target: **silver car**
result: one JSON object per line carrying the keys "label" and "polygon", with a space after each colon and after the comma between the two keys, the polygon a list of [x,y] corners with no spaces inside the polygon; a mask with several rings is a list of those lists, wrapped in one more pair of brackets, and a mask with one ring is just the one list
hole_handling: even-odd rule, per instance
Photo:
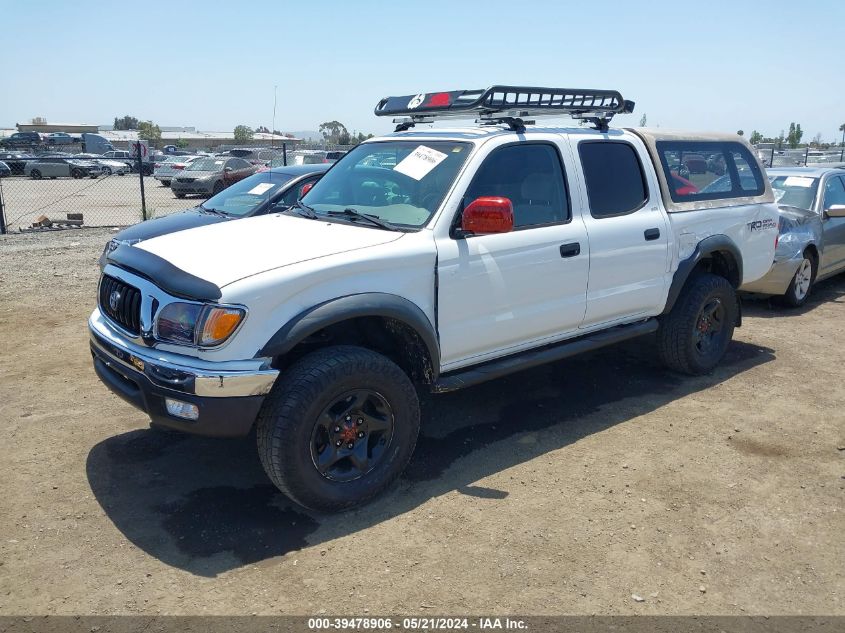
{"label": "silver car", "polygon": [[102,166],[92,161],[67,157],[44,157],[26,162],[24,169],[24,174],[36,180],[44,178],[72,177],[78,179],[87,177],[96,178],[103,173]]}
{"label": "silver car", "polygon": [[222,156],[213,156],[209,157],[203,157],[193,162],[171,181],[171,188],[176,198],[183,198],[189,194],[198,194],[206,196],[216,195],[230,185],[256,172],[258,167],[241,158]]}
{"label": "silver car", "polygon": [[807,301],[813,284],[823,279],[845,271],[845,169],[820,167],[771,168],[767,171],[780,211],[780,228],[774,263],[769,273],[761,279],[745,287],[744,290],[778,296],[788,305],[797,307]]}
{"label": "silver car", "polygon": [[153,175],[155,179],[159,181],[165,186],[170,186],[172,179],[179,174],[193,162],[201,156],[193,155],[195,156],[169,156],[162,162],[156,164]]}

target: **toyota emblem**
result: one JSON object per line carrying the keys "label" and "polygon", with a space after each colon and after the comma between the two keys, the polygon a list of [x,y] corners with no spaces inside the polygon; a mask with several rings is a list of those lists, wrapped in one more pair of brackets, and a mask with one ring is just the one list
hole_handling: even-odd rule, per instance
{"label": "toyota emblem", "polygon": [[113,311],[117,311],[120,302],[121,296],[120,292],[117,290],[113,290],[109,297],[109,306]]}

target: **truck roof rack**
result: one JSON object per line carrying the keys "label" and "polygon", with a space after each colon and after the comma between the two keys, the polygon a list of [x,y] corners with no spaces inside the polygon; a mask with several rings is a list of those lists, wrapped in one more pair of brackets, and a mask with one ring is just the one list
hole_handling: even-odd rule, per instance
{"label": "truck roof rack", "polygon": [[415,95],[386,97],[377,104],[374,111],[375,115],[400,117],[393,120],[397,124],[396,131],[404,131],[419,123],[430,123],[438,119],[465,118],[473,113],[479,117],[475,120],[483,125],[505,124],[515,131],[524,131],[526,125],[534,122],[522,120],[527,116],[556,116],[567,115],[591,123],[599,130],[606,132],[610,121],[616,113],[633,113],[635,103],[624,99],[618,91],[608,90],[553,88],[495,85],[486,89],[423,93]]}

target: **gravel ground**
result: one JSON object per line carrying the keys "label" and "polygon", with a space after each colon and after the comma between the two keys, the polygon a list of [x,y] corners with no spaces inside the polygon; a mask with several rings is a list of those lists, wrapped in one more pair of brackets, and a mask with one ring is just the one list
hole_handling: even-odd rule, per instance
{"label": "gravel ground", "polygon": [[744,322],[722,366],[711,375],[692,379],[666,373],[655,361],[652,340],[644,339],[454,393],[424,399],[424,428],[414,460],[398,485],[371,505],[336,517],[310,514],[290,505],[270,484],[259,466],[253,440],[213,440],[149,431],[145,416],[109,393],[95,378],[87,345],[86,318],[94,304],[98,255],[111,232],[94,229],[0,238],[0,441],[5,449],[0,471],[4,483],[0,514],[0,614],[458,614],[843,614],[845,406],[845,277],[822,283],[805,309],[786,312],[763,301],[746,301]]}

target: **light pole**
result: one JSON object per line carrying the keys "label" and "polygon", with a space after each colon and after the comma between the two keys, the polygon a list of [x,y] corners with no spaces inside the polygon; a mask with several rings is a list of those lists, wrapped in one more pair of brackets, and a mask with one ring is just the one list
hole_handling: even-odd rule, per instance
{"label": "light pole", "polygon": [[276,114],[277,94],[277,85],[274,85],[274,101],[272,121],[271,128],[271,149],[274,145],[275,135],[275,118]]}

